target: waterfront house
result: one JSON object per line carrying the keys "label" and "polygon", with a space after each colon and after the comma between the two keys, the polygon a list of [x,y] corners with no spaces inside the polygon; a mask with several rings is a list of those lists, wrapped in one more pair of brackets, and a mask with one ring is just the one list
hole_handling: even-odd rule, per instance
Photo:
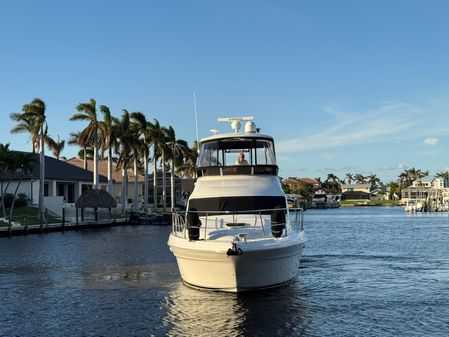
{"label": "waterfront house", "polygon": [[365,201],[372,200],[387,200],[389,197],[387,192],[385,186],[376,184],[372,185],[369,183],[362,184],[341,184],[342,194],[342,200],[352,200],[356,201],[365,200]]}
{"label": "waterfront house", "polygon": [[319,189],[321,187],[321,183],[316,179],[312,178],[302,178],[290,177],[282,180],[282,185],[288,186],[289,191],[295,191],[299,190],[301,186],[305,185],[309,185],[315,190]]}
{"label": "waterfront house", "polygon": [[370,200],[388,200],[390,199],[390,195],[385,186],[381,184],[374,184],[376,185],[372,185],[370,191]]}
{"label": "waterfront house", "polygon": [[[122,169],[118,167],[116,163],[113,162],[112,167],[112,175],[113,189],[111,194],[120,204],[121,202],[123,173]],[[193,189],[193,180],[189,179],[182,179],[175,175],[175,199],[178,204],[183,198],[183,191],[189,195]],[[132,205],[133,201],[135,184],[134,186],[135,175],[132,169],[127,169],[128,181],[127,187],[128,193],[127,203]],[[158,203],[161,205],[162,201],[163,179],[162,170],[158,169],[157,172],[157,187]],[[166,201],[168,206],[171,204],[171,182],[170,171],[165,171],[166,189]],[[138,173],[138,199],[139,203],[143,203],[144,189],[144,176]],[[153,204],[153,173],[148,174],[148,195],[149,205]],[[99,160],[99,173],[102,175],[107,177],[108,171],[108,162],[106,158],[105,160]],[[67,159],[67,163],[80,167],[84,167],[84,159],[77,157]],[[93,171],[93,160],[87,160],[87,168],[89,171]]]}
{"label": "waterfront house", "polygon": [[[182,178],[176,175],[175,176],[175,182],[174,186],[175,198],[175,203],[185,206],[188,198],[193,190],[194,184],[194,180],[189,178]],[[156,177],[158,201],[159,205],[162,203],[163,177],[162,170],[158,169]],[[166,190],[166,201],[168,206],[171,205],[171,174],[168,170],[165,172]],[[149,182],[149,203],[153,203],[154,179],[154,172],[150,173],[148,178]]]}
{"label": "waterfront house", "polygon": [[412,201],[417,201],[424,202],[431,208],[438,208],[438,205],[449,205],[449,194],[448,181],[445,179],[440,177],[436,177],[432,179],[422,180],[415,180],[410,187],[404,188],[401,192],[401,203],[405,205]]}
{"label": "waterfront house", "polygon": [[341,184],[342,195],[341,199],[344,200],[370,200],[371,196],[371,184],[367,183],[369,184]]}
{"label": "waterfront house", "polygon": [[[124,178],[122,169],[118,167],[116,163],[112,162],[112,191],[110,194],[118,201],[116,202],[121,202],[122,190],[122,181]],[[127,188],[128,194],[128,199],[127,201],[129,205],[135,201],[133,199],[134,195],[134,183],[135,175],[132,169],[127,169],[128,181]],[[108,163],[107,158],[103,160],[99,160],[98,170],[100,175],[106,177],[108,176]],[[84,159],[77,157],[72,157],[74,158],[67,159],[66,163],[80,168],[84,168]],[[144,185],[144,178],[142,175],[138,175],[138,198],[141,203],[143,197]],[[93,173],[93,160],[87,159],[87,170]],[[106,184],[103,184],[99,187],[102,189],[107,189],[107,177],[106,179]]]}
{"label": "waterfront house", "polygon": [[[80,195],[86,190],[92,188],[93,182],[93,174],[89,171],[79,167],[74,166],[64,161],[53,158],[45,155],[45,171],[44,194],[44,207],[57,215],[61,215],[63,207],[67,204],[74,204]],[[30,173],[24,176],[17,174],[8,175],[6,180],[12,180],[6,193],[12,193],[21,181],[18,193],[24,193],[30,200],[31,205],[37,205],[39,197],[40,171],[39,154],[33,154],[35,159],[33,168]],[[107,178],[100,174],[99,184],[100,188],[105,188],[107,184]]]}

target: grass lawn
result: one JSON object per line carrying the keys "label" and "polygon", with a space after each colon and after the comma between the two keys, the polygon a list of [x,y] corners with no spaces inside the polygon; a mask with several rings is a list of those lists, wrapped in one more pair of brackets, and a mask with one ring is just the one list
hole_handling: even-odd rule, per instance
{"label": "grass lawn", "polygon": [[395,200],[362,200],[344,200],[340,202],[342,206],[359,206],[363,203],[364,206],[400,206],[399,201]]}
{"label": "grass lawn", "polygon": [[[26,223],[26,219],[28,219],[28,225],[39,224],[40,224],[40,220],[38,216],[38,209],[34,207],[23,207],[19,208],[14,208],[13,215],[13,220],[21,223],[24,224]],[[58,218],[50,214],[48,214],[48,223],[57,223],[62,221]],[[0,221],[0,226],[8,226],[8,223],[7,223]],[[7,212],[9,215],[9,211],[7,208]]]}

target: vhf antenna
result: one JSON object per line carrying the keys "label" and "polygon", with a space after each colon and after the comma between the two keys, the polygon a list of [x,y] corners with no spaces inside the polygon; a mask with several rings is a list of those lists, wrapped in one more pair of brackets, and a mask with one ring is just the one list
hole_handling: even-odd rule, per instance
{"label": "vhf antenna", "polygon": [[197,110],[196,105],[196,96],[195,92],[193,92],[194,110],[195,117],[196,131],[196,137],[198,150],[197,150],[199,154],[199,143],[198,126]]}

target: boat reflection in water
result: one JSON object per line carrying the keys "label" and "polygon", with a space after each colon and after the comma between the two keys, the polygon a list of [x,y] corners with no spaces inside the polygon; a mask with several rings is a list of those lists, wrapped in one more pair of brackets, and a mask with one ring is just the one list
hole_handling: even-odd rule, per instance
{"label": "boat reflection in water", "polygon": [[241,293],[207,292],[191,288],[179,282],[163,300],[162,306],[166,314],[162,321],[163,334],[173,336],[268,336],[298,336],[303,335],[311,319],[308,311],[310,307],[307,300],[307,296],[297,283],[293,283],[274,289],[264,291]]}

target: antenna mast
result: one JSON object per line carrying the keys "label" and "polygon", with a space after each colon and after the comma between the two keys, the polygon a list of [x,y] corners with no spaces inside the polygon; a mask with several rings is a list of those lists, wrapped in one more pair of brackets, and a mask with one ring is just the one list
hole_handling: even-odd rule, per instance
{"label": "antenna mast", "polygon": [[198,127],[197,108],[196,110],[196,95],[194,91],[193,93],[194,109],[195,118],[196,130],[196,136],[197,144],[199,144]]}

